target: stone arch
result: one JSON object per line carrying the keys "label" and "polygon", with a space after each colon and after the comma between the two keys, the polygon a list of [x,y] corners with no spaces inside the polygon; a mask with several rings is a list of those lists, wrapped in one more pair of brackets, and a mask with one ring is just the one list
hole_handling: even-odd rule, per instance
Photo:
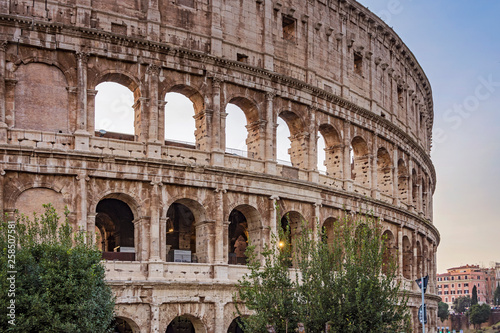
{"label": "stone arch", "polygon": [[415,245],[416,249],[416,277],[419,278],[423,277],[423,262],[424,264],[422,249],[421,241],[417,240]]}
{"label": "stone arch", "polygon": [[289,130],[290,134],[289,141],[290,139],[290,146],[289,153],[292,166],[300,168],[303,168],[307,166],[308,146],[309,133],[305,131],[306,128],[304,120],[296,113],[288,110],[284,110],[277,115],[285,122]]}
{"label": "stone arch", "polygon": [[383,257],[383,271],[386,273],[388,269],[391,261],[393,261],[397,266],[397,242],[392,231],[388,230],[385,230],[382,235],[384,242],[385,250],[384,248]]}
{"label": "stone arch", "polygon": [[[197,88],[184,84],[177,83],[165,88],[162,92],[163,100],[165,100],[168,93],[175,93],[183,95],[191,101],[194,112],[193,117],[194,127],[194,139],[195,149],[206,150],[210,148],[208,145],[211,134],[208,131],[207,116],[204,112],[206,108],[205,98],[204,97]],[[167,103],[160,115],[160,124],[161,128],[160,132],[165,139],[168,140],[168,134],[164,129],[169,121],[169,115],[166,114]],[[190,110],[180,110],[180,112],[190,112]],[[187,148],[193,148],[191,147],[186,147]]]}
{"label": "stone arch", "polygon": [[166,239],[166,255],[167,261],[196,262],[200,262],[204,263],[209,262],[209,253],[210,233],[211,235],[210,227],[206,224],[205,209],[200,203],[195,200],[186,198],[179,198],[171,203],[166,210]]}
{"label": "stone arch", "polygon": [[368,146],[365,140],[360,136],[355,136],[351,141],[351,150],[352,154],[351,159],[351,177],[354,181],[356,183],[365,187],[370,187],[370,158],[369,153]]}
{"label": "stone arch", "polygon": [[46,186],[40,186],[36,187],[30,187],[18,193],[15,200],[13,207],[15,209],[20,213],[32,218],[34,212],[39,216],[45,212],[44,204],[51,204],[56,211],[60,219],[59,222],[60,226],[64,221],[65,217],[64,213],[67,206],[66,201],[62,193]]}
{"label": "stone arch", "polygon": [[408,193],[409,195],[408,186],[408,179],[409,181],[408,169],[403,159],[399,159],[398,162],[398,192],[399,197],[403,202],[407,203],[408,201]]}
{"label": "stone arch", "polygon": [[227,220],[230,222],[228,228],[228,246],[229,264],[246,264],[246,258],[245,251],[249,242],[251,242],[256,245],[258,251],[262,236],[261,233],[262,217],[258,210],[252,206],[245,204],[239,205],[232,209]]}
{"label": "stone arch", "polygon": [[413,253],[410,240],[409,240],[408,236],[404,235],[402,241],[402,245],[403,267],[402,269],[403,277],[407,279],[411,279],[412,277],[412,269],[413,257]]}
{"label": "stone arch", "polygon": [[322,227],[323,229],[323,234],[325,238],[323,241],[327,241],[325,242],[332,248],[335,241],[335,224],[337,223],[338,219],[334,217],[328,217],[323,223]]}
{"label": "stone arch", "polygon": [[[193,332],[200,333],[207,333],[206,325],[204,324],[202,320],[197,317],[190,314],[184,314],[177,316],[170,320],[165,331],[165,333],[195,333]],[[181,325],[185,324],[185,320],[188,320],[192,326],[192,331],[189,331],[190,327],[185,328],[189,330],[176,330],[173,324],[178,318],[182,318],[183,323]]]}
{"label": "stone arch", "polygon": [[[264,123],[260,121],[259,110],[256,102],[246,97],[236,96],[230,99],[225,108],[228,117],[231,116],[231,111],[227,109],[230,104],[234,105],[242,111],[245,117],[246,123],[244,131],[246,131],[246,137],[244,143],[246,147],[247,155],[246,157],[258,159],[264,159],[264,150],[263,152],[264,145],[263,143],[265,139],[265,130]],[[226,150],[228,147],[228,129],[229,121],[227,118],[226,121],[225,138],[226,136],[225,144]],[[236,147],[234,146],[230,148],[235,148],[240,149],[240,146]],[[240,123],[235,125],[241,125]]]}
{"label": "stone arch", "polygon": [[121,192],[119,192],[114,189],[109,189],[111,190],[105,191],[101,196],[94,198],[96,199],[89,204],[89,212],[96,212],[98,203],[104,199],[116,199],[122,201],[127,204],[129,208],[130,208],[135,219],[136,220],[142,219],[145,215],[143,211],[143,207],[139,203],[138,198],[134,197],[130,194],[126,194]]}
{"label": "stone arch", "polygon": [[117,324],[117,326],[122,324],[123,323],[125,324],[123,328],[125,329],[118,329],[118,333],[140,333],[141,331],[139,325],[129,318],[121,316],[116,316],[114,320]]}
{"label": "stone arch", "polygon": [[[124,87],[133,94],[133,100],[132,105],[128,105],[122,101],[116,106],[129,111],[125,112],[134,112],[127,116],[125,121],[129,128],[133,128],[133,132],[117,133],[111,132],[107,132],[103,126],[97,126],[97,121],[101,118],[108,119],[108,124],[117,115],[109,114],[110,110],[101,110],[96,108],[95,99],[98,95],[89,103],[88,114],[89,123],[93,124],[91,130],[95,135],[117,139],[124,139],[134,141],[136,137],[140,137],[145,130],[144,123],[140,120],[144,117],[139,116],[146,106],[141,104],[141,93],[139,81],[128,73],[117,70],[106,70],[98,74],[97,77],[89,83],[90,87],[96,91],[98,84],[109,83],[114,83]],[[96,132],[104,129],[104,132]]]}
{"label": "stone arch", "polygon": [[241,317],[239,316],[232,320],[227,330],[227,333],[243,333],[243,331],[239,326],[239,322],[241,322]]}
{"label": "stone arch", "polygon": [[122,200],[109,197],[107,197],[100,200],[96,207],[95,227],[99,230],[100,236],[98,241],[103,252],[103,258],[110,260],[121,260],[134,261],[136,258],[136,247],[140,244],[136,244],[136,229],[134,223],[135,219],[132,210],[128,204]]}
{"label": "stone arch", "polygon": [[[289,230],[288,239],[279,239],[280,247],[285,247],[289,246],[292,257],[296,247],[297,237],[299,237],[301,233],[301,229],[303,224],[307,225],[307,222],[301,213],[292,210],[287,212],[283,214],[280,220],[280,225],[283,231]],[[292,261],[290,261],[290,265],[292,265]]]}
{"label": "stone arch", "polygon": [[39,62],[29,61],[18,66],[15,72],[15,79],[18,81],[14,88],[14,96],[15,114],[13,127],[23,129],[45,131],[59,133],[68,133],[75,128],[75,123],[70,123],[69,108],[71,100],[68,90],[68,81],[64,72],[58,67],[53,64]]}
{"label": "stone arch", "polygon": [[386,148],[382,147],[377,150],[377,187],[380,192],[388,195],[392,195],[393,189],[393,182],[392,177],[393,179],[392,173],[393,167],[391,158]]}
{"label": "stone arch", "polygon": [[327,174],[335,178],[342,178],[342,150],[341,139],[339,133],[332,124],[323,124],[319,126],[318,130],[325,142],[325,159],[324,163],[326,167]]}

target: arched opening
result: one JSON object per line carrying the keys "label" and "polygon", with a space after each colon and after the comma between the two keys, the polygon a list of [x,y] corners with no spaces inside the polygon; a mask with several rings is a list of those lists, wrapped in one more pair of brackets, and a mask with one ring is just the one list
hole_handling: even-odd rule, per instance
{"label": "arched opening", "polygon": [[[308,136],[304,130],[304,124],[302,120],[298,115],[291,111],[284,111],[279,114],[279,118],[283,120],[290,134],[289,138],[290,144],[287,152],[292,166],[299,168],[303,168],[307,167],[308,146]],[[278,135],[277,139],[281,145],[283,140],[282,134],[286,133],[286,130],[281,134],[278,129]],[[278,120],[278,124],[284,124]]]}
{"label": "arched opening", "polygon": [[209,139],[211,135],[208,131],[205,111],[205,105],[203,97],[199,92],[191,87],[183,85],[175,85],[165,94],[164,121],[164,136],[166,145],[175,146],[192,149],[209,150]]}
{"label": "arched opening", "polygon": [[234,208],[229,215],[228,238],[228,260],[229,264],[236,264],[245,265],[247,262],[247,257],[245,253],[248,243],[251,241],[253,245],[256,245],[256,251],[260,252],[261,230],[261,217],[259,212],[254,207],[244,204],[246,205],[240,205]]}
{"label": "arched opening", "polygon": [[103,259],[112,260],[126,260],[131,261],[135,260],[134,231],[134,226],[133,222],[134,218],[132,211],[126,203],[120,200],[111,198],[104,198],[98,204],[96,210],[97,214],[95,224],[97,229],[99,230],[98,241],[103,252]]}
{"label": "arched opening", "polygon": [[243,329],[241,327],[243,324],[241,318],[242,317],[238,317],[234,319],[233,319],[227,331],[227,333],[244,333]]}
{"label": "arched opening", "polygon": [[323,226],[323,238],[322,240],[327,243],[330,248],[333,248],[333,245],[335,241],[335,225],[337,220],[333,217],[329,217],[324,221]]}
{"label": "arched opening", "polygon": [[399,196],[400,200],[401,200],[406,203],[408,200],[408,170],[406,166],[404,161],[401,159],[399,159],[398,164],[398,188]]}
{"label": "arched opening", "polygon": [[422,247],[420,242],[418,241],[416,242],[417,254],[416,261],[416,265],[417,273],[416,271],[417,276],[415,277],[419,278],[423,277],[423,262]]}
{"label": "arched opening", "polygon": [[226,107],[226,113],[225,142],[226,152],[250,158],[262,158],[261,145],[264,139],[264,129],[259,119],[258,111],[255,104],[246,98],[241,97],[231,98],[231,100]]}
{"label": "arched opening", "polygon": [[297,237],[300,236],[301,230],[302,225],[306,223],[306,222],[302,215],[295,211],[291,211],[284,214],[281,219],[280,223],[282,229],[285,234],[286,238],[279,240],[279,246],[289,251],[291,257],[289,264],[291,267],[294,253],[296,246]]}
{"label": "arched opening", "polygon": [[248,244],[248,224],[246,219],[244,215],[238,210],[235,209],[230,213],[229,220],[230,223],[228,228],[229,244],[229,251],[228,255],[229,259],[229,264],[238,264],[242,265],[246,264],[246,260],[247,258],[245,252],[247,248]]}
{"label": "arched opening", "polygon": [[351,142],[352,153],[353,153],[351,161],[351,177],[354,181],[356,183],[365,187],[370,187],[370,160],[368,152],[368,147],[364,139],[356,135]]}
{"label": "arched opening", "polygon": [[377,154],[377,187],[380,192],[388,195],[392,195],[393,186],[392,175],[392,162],[389,154],[387,150],[383,147],[378,149]]}
{"label": "arched opening", "polygon": [[394,236],[392,232],[386,229],[382,236],[384,242],[383,263],[383,273],[387,273],[392,265],[397,265],[397,249],[395,240]]}
{"label": "arched opening", "polygon": [[193,324],[189,318],[185,316],[178,316],[173,319],[170,323],[167,328],[166,333],[196,333],[195,328]]}
{"label": "arched opening", "polygon": [[166,145],[177,146],[194,149],[196,140],[195,133],[196,128],[194,116],[195,116],[195,110],[194,103],[186,96],[177,92],[170,92],[165,95],[165,100],[166,104],[164,109],[165,113],[165,124],[164,137]]}
{"label": "arched opening", "polygon": [[404,235],[402,243],[403,251],[403,274],[404,278],[409,279],[413,278],[412,277],[412,262],[413,254],[411,244],[408,237]]}
{"label": "arched opening", "polygon": [[[321,170],[319,161],[322,160],[324,166],[322,167],[326,169],[327,174],[335,178],[342,178],[341,169],[342,171],[342,147],[340,143],[340,138],[338,133],[332,125],[324,124],[319,127],[319,131],[320,139],[318,143],[318,169]],[[324,154],[320,153],[322,150]]]}
{"label": "arched opening", "polygon": [[132,326],[127,319],[116,317],[113,321],[112,325],[113,329],[113,333],[135,333],[139,332],[138,330],[134,330]]}
{"label": "arched opening", "polygon": [[418,208],[418,204],[419,186],[418,180],[417,173],[415,169],[413,169],[412,172],[412,202],[414,207],[417,208]]}
{"label": "arched opening", "polygon": [[425,217],[427,217],[428,213],[428,189],[429,189],[427,185],[426,177],[423,177],[422,182],[422,211]]}
{"label": "arched opening", "polygon": [[181,203],[176,202],[171,205],[167,211],[166,240],[166,245],[167,261],[172,262],[197,262],[196,251],[196,241],[195,218],[192,212],[188,207]]}
{"label": "arched opening", "polygon": [[290,131],[286,123],[282,118],[278,118],[277,123],[276,146],[277,163],[290,166],[292,165],[289,152],[290,148]]}
{"label": "arched opening", "polygon": [[95,136],[134,141],[135,137],[135,128],[134,124],[135,116],[135,112],[133,106],[135,101],[133,90],[126,86],[115,82],[106,81],[99,84],[95,87],[98,92],[95,98],[94,128],[95,128]]}

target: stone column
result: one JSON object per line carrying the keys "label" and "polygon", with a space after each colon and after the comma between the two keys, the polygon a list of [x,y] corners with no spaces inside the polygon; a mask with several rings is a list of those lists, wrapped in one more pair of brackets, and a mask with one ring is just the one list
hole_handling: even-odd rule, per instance
{"label": "stone column", "polygon": [[271,201],[269,225],[270,234],[271,234],[269,239],[272,240],[273,235],[278,238],[278,230],[277,232],[278,226],[277,227],[278,221],[278,214],[277,209],[278,201],[281,199],[277,196],[274,195],[269,198]]}
{"label": "stone column", "polygon": [[152,186],[151,193],[150,216],[150,226],[149,224],[150,241],[149,245],[150,247],[150,251],[149,261],[161,261],[160,254],[160,215],[161,193],[160,188],[163,184],[160,177],[155,177],[150,184]]}
{"label": "stone column", "polygon": [[[135,104],[131,107],[134,109],[135,125],[135,136],[139,142],[147,142],[148,136],[147,138],[148,126],[147,128],[148,119],[144,119],[148,113],[147,111],[149,107],[149,99],[144,97],[140,97],[135,100]],[[154,158],[154,153],[153,156]]]}
{"label": "stone column", "polygon": [[76,108],[77,116],[76,114],[77,124],[75,134],[75,150],[89,151],[90,135],[87,130],[87,66],[89,55],[84,52],[76,52],[77,68],[77,99]]}
{"label": "stone column", "polygon": [[347,33],[347,16],[343,14],[339,14],[341,22],[341,34],[347,37],[347,41],[341,38],[337,40],[340,45],[341,51],[341,64],[340,68],[341,70],[340,74],[341,86],[341,97],[348,99],[350,94],[349,91],[350,82],[349,77],[350,61],[351,57],[349,57],[350,48],[348,48],[348,44],[352,46],[351,36],[346,36]]}
{"label": "stone column", "polygon": [[318,242],[319,241],[318,236],[318,228],[321,228],[322,222],[321,210],[322,204],[321,202],[318,202],[314,204],[314,210],[313,221],[310,222],[312,223],[313,237],[314,241]]}
{"label": "stone column", "polygon": [[211,0],[211,6],[210,10],[212,14],[211,17],[212,20],[211,25],[211,54],[216,57],[222,57],[222,50],[223,36],[221,24],[222,17],[221,6],[222,8],[221,0]]}
{"label": "stone column", "polygon": [[265,127],[265,163],[266,173],[271,174],[275,174],[276,170],[276,129],[277,125],[275,121],[274,112],[274,107],[273,105],[275,94],[274,92],[265,92],[265,120],[266,118]]}
{"label": "stone column", "polygon": [[150,241],[149,222],[149,218],[143,217],[133,221],[134,227],[134,246],[136,250],[136,261],[146,261],[149,259]]}
{"label": "stone column", "polygon": [[6,52],[8,44],[7,41],[1,41],[0,44],[0,143],[7,143],[7,135],[6,112],[6,87],[5,83],[6,75],[6,68],[5,70],[6,62]]}
{"label": "stone column", "polygon": [[80,173],[75,177],[78,183],[79,191],[79,197],[80,201],[78,205],[80,206],[77,212],[77,226],[80,232],[87,232],[94,233],[94,229],[88,229],[87,212],[88,212],[87,197],[88,190],[87,189],[87,182],[90,180],[86,173]]}
{"label": "stone column", "polygon": [[350,121],[344,121],[344,142],[343,159],[342,157],[343,165],[343,169],[344,191],[353,191],[353,185],[351,169],[351,142],[350,125]]}
{"label": "stone column", "polygon": [[154,64],[150,64],[147,70],[149,93],[148,114],[147,153],[148,157],[153,158],[161,158],[161,149],[162,143],[159,139],[158,132],[159,134],[159,126],[158,122],[159,118],[158,91],[158,79],[160,71],[160,67]]}
{"label": "stone column", "polygon": [[221,79],[214,77],[212,79],[212,110],[213,112],[210,125],[211,130],[209,134],[211,138],[212,165],[220,166],[224,164],[224,155],[225,141],[223,144],[221,139],[225,139],[225,133],[221,133],[226,129],[222,125],[223,121],[225,125],[225,115],[224,117],[224,121],[221,119],[223,118],[222,113],[226,114],[221,109],[221,96],[220,98],[221,90]]}
{"label": "stone column", "polygon": [[404,275],[403,269],[404,270],[403,264],[404,260],[403,261],[404,254],[403,237],[403,232],[404,224],[401,224],[399,229],[398,230],[398,250],[399,248],[398,254],[399,252],[398,259],[398,275],[402,278]]}
{"label": "stone column", "polygon": [[92,136],[93,136],[95,131],[100,129],[95,129],[95,98],[99,90],[89,89],[87,91],[87,132]]}
{"label": "stone column", "polygon": [[413,164],[411,159],[409,159],[408,162],[408,180],[407,184],[408,188],[407,203],[410,209],[411,211],[413,206],[414,209],[413,200],[413,176],[412,172],[413,168]]}
{"label": "stone column", "polygon": [[215,231],[214,229],[215,238],[214,242],[215,248],[215,253],[214,264],[224,264],[224,251],[226,250],[224,246],[223,234],[224,214],[224,200],[223,196],[227,191],[224,189],[218,188],[214,190],[215,194],[215,205],[214,209],[215,215]]}
{"label": "stone column", "polygon": [[411,242],[413,251],[412,250],[413,256],[412,261],[413,265],[412,270],[412,279],[414,280],[418,278],[419,278],[418,273],[418,265],[419,261],[418,256],[418,250],[416,246],[418,233],[417,235],[417,230],[414,230],[413,233]]}
{"label": "stone column", "polygon": [[159,316],[160,311],[159,307],[161,305],[155,302],[151,302],[153,303],[150,303],[150,313],[151,333],[159,333],[160,331],[160,327],[159,329],[160,323],[160,314]]}
{"label": "stone column", "polygon": [[3,217],[5,207],[4,206],[4,192],[5,178],[6,172],[2,169],[0,169],[0,213]]}
{"label": "stone column", "polygon": [[224,307],[225,303],[223,303],[219,298],[218,302],[215,302],[215,332],[213,333],[226,333],[227,329],[224,324]]}
{"label": "stone column", "polygon": [[[96,239],[95,229],[96,225],[96,219],[97,213],[95,212],[88,212],[87,210],[86,217],[87,215],[86,227],[89,232],[90,235],[92,235],[92,242],[95,243],[99,242],[103,242],[103,239]],[[105,247],[104,249],[103,247],[103,251],[106,251]]]}
{"label": "stone column", "polygon": [[380,199],[380,191],[378,187],[379,182],[378,179],[378,134],[374,133],[373,137],[372,148],[372,153],[373,157],[370,165],[370,162],[369,164],[371,167],[371,178],[370,182],[371,186],[372,198],[379,199]]}
{"label": "stone column", "polygon": [[400,203],[399,198],[399,178],[398,157],[398,151],[396,146],[393,152],[393,166],[392,170],[393,190],[392,188],[393,205],[398,206],[399,206]]}

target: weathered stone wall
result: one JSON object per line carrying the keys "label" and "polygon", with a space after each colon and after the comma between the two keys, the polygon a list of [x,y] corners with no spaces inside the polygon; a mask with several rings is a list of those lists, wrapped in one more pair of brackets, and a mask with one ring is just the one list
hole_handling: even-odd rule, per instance
{"label": "weathered stone wall", "polygon": [[[433,115],[430,85],[414,56],[390,28],[356,1],[296,0],[281,1],[179,0],[104,1],[82,0],[53,2],[0,0],[0,207],[11,215],[15,209],[28,210],[48,199],[60,210],[67,205],[71,224],[94,233],[103,213],[98,203],[115,200],[128,205],[133,216],[134,261],[106,261],[107,276],[117,296],[117,316],[127,321],[135,332],[164,332],[174,317],[182,315],[190,319],[197,332],[225,332],[235,316],[232,298],[236,281],[245,273],[245,267],[231,262],[230,219],[235,210],[244,216],[248,238],[259,247],[268,243],[280,217],[278,213],[327,225],[347,212],[372,210],[381,219],[400,263],[400,274],[411,294],[410,302],[415,320],[420,298],[414,279],[429,273],[431,283],[428,294],[431,333],[437,323],[436,252],[440,237],[432,222],[432,197],[437,179],[430,157]],[[95,135],[95,87],[102,82],[118,82],[134,92],[135,135]],[[192,100],[195,109],[196,141],[192,149],[165,142],[165,94],[178,91]],[[190,238],[184,238],[182,248],[191,247],[197,263],[171,262],[168,257],[171,207],[185,206],[193,220]],[[247,158],[226,153],[226,104],[237,104],[247,116]],[[277,118],[284,120],[290,131],[292,167],[276,161]],[[318,132],[324,137],[327,174],[317,172]]]}

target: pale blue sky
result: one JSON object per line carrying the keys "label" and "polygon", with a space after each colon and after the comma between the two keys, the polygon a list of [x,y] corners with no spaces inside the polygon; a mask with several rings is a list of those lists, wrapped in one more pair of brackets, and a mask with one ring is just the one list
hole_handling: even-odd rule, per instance
{"label": "pale blue sky", "polygon": [[434,135],[432,157],[437,173],[437,187],[434,197],[434,222],[441,234],[441,243],[438,249],[438,272],[445,272],[447,268],[464,264],[480,264],[488,267],[492,261],[500,261],[500,219],[496,211],[500,206],[500,167],[500,55],[500,2],[493,0],[465,1],[447,0],[359,0],[373,12],[380,14],[402,39],[416,57],[431,83],[434,101]]}
{"label": "pale blue sky", "polygon": [[[500,0],[360,0],[361,3],[380,16],[392,27],[414,54],[431,82],[434,100],[434,133],[432,157],[437,173],[437,187],[434,197],[434,222],[441,234],[441,243],[438,249],[438,272],[445,272],[447,268],[464,264],[478,264],[489,266],[491,262],[500,261],[500,219],[495,209],[500,207],[500,167],[500,87]],[[96,119],[96,129],[104,128],[109,131],[132,132],[133,112],[130,108],[134,99],[129,91],[106,90],[102,85],[95,104],[104,103],[104,108],[112,111],[109,118]],[[167,123],[168,138],[194,142],[194,123],[192,119],[193,112],[180,119],[177,113],[177,123]],[[239,125],[241,130],[228,133],[228,147],[245,149],[246,132],[244,114],[236,108],[228,108],[228,122]],[[287,127],[282,123],[278,128],[278,136],[283,139],[278,142],[278,159],[288,159],[286,152],[289,145]],[[166,109],[168,118],[170,110],[186,109],[191,110],[185,100],[170,96]],[[111,95],[119,100],[108,101],[99,99]],[[128,129],[119,128],[121,121],[130,125]],[[180,121],[188,125],[179,126]],[[323,168],[321,160],[318,165]]]}

